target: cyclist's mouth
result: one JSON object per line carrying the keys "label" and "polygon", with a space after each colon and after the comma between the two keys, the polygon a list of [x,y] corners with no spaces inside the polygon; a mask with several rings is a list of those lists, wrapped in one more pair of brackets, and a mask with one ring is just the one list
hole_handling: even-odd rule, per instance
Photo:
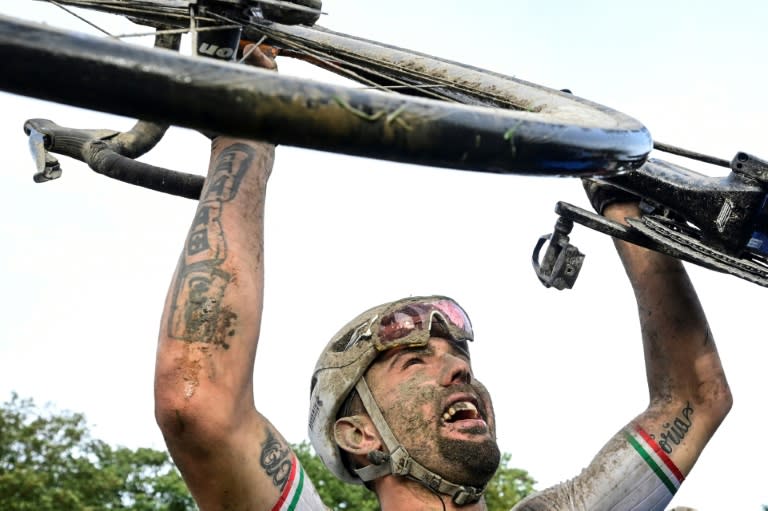
{"label": "cyclist's mouth", "polygon": [[464,430],[470,429],[474,429],[476,433],[482,433],[487,432],[488,428],[487,423],[476,402],[470,399],[462,399],[453,402],[448,405],[441,416],[444,425],[451,426]]}

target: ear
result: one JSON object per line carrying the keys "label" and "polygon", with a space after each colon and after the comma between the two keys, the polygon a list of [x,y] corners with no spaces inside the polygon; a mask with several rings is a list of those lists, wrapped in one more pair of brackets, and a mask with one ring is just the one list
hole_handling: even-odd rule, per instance
{"label": "ear", "polygon": [[344,417],[337,420],[334,428],[335,439],[340,448],[354,455],[366,456],[369,452],[382,449],[382,443],[377,431],[369,417],[366,415],[353,415],[355,416]]}

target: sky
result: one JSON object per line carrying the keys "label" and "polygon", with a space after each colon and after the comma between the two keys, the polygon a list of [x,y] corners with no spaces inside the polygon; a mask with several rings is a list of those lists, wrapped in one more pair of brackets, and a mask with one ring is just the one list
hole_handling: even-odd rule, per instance
{"label": "sky", "polygon": [[[305,440],[309,377],[320,349],[342,324],[367,307],[407,295],[442,294],[452,296],[467,309],[475,327],[474,371],[494,395],[500,447],[543,488],[576,475],[610,437],[648,404],[638,322],[632,294],[609,239],[577,225],[570,240],[588,255],[575,289],[566,292],[543,288],[531,269],[530,256],[538,236],[552,231],[558,199],[587,207],[579,180],[492,175],[404,165],[279,146],[268,193],[266,219],[266,288],[263,327],[255,371],[256,403],[292,443]],[[22,125],[27,118],[41,117],[77,127],[128,129],[132,120],[0,93],[0,162],[5,193],[0,205],[0,274],[5,290],[0,299],[0,399],[13,393],[62,409],[85,413],[94,435],[118,446],[165,448],[153,417],[152,386],[155,346],[163,300],[195,208],[195,202],[117,183],[91,172],[81,163],[61,157],[64,175],[55,182],[36,185]],[[768,3],[753,1],[708,2],[523,1],[391,0],[387,2],[324,0],[323,26],[463,62],[574,93],[634,116],[646,125],[656,140],[730,159],[739,149],[767,158],[764,56],[768,45],[764,32]],[[768,290],[732,277],[688,266],[708,315],[736,403],[671,504],[705,511],[761,509],[768,501],[768,447],[762,440],[768,419],[765,368],[768,351],[761,319]],[[208,163],[208,140],[197,133],[176,128],[143,160],[203,175]],[[0,12],[88,32],[87,26],[38,1],[1,2]],[[280,72],[322,78],[315,72],[280,60]],[[720,176],[725,169],[690,163],[698,172]],[[57,80],[41,62],[41,79]]]}

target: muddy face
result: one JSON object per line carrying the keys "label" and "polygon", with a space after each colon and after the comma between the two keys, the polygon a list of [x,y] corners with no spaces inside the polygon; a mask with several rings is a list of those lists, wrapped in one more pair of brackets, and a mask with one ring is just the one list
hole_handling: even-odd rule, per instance
{"label": "muddy face", "polygon": [[426,467],[452,482],[477,486],[484,485],[493,475],[499,464],[500,452],[495,439],[495,423],[490,397],[484,386],[474,379],[468,359],[448,341],[433,337],[425,348],[400,348],[385,353],[368,371],[366,379],[393,433],[414,459]]}

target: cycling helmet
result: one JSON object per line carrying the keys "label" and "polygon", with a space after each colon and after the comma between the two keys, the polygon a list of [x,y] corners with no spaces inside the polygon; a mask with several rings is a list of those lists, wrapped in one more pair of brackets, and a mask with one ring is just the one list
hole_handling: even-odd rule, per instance
{"label": "cycling helmet", "polygon": [[[478,501],[484,489],[454,484],[422,466],[412,458],[394,436],[367,386],[364,374],[382,351],[401,346],[422,346],[427,344],[434,330],[439,329],[439,335],[451,341],[468,354],[467,341],[473,340],[472,326],[467,315],[457,303],[448,297],[435,295],[422,297],[411,297],[373,307],[359,315],[344,326],[328,343],[318,359],[311,382],[308,428],[312,445],[324,463],[337,477],[346,482],[358,484],[389,474],[402,475],[418,481],[436,491],[450,495],[457,504]],[[357,392],[389,452],[370,458],[373,464],[351,472],[345,465],[334,435],[335,424],[341,407],[354,388]]]}

